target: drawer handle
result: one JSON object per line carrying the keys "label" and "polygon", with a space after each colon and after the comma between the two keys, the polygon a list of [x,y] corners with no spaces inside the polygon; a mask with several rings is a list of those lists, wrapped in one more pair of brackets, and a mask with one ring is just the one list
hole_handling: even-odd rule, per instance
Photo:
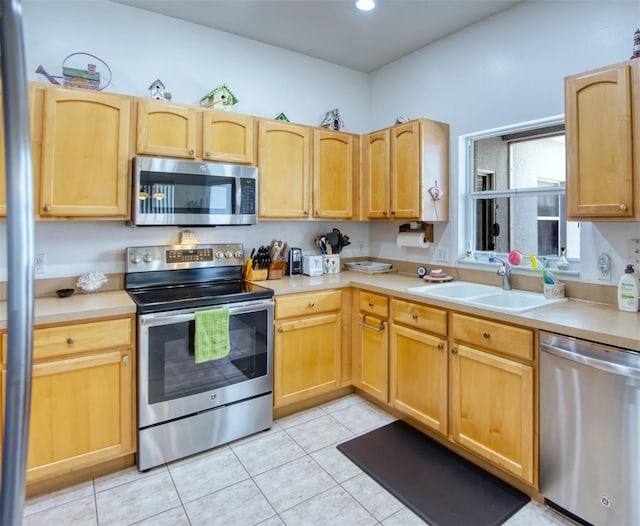
{"label": "drawer handle", "polygon": [[489,339],[491,336],[489,332],[484,332],[482,336],[484,337],[482,338]]}
{"label": "drawer handle", "polygon": [[308,306],[311,308],[314,308],[315,307],[315,303],[313,302],[309,302]]}
{"label": "drawer handle", "polygon": [[374,307],[374,303],[370,301],[369,303],[368,301],[368,305],[370,308]]}
{"label": "drawer handle", "polygon": [[384,321],[381,321],[379,327],[376,327],[368,324],[363,321],[359,323],[360,326],[364,328],[372,330],[376,332],[382,332],[385,330]]}
{"label": "drawer handle", "polygon": [[451,353],[455,355],[455,354],[459,353],[458,352],[456,348],[452,348],[451,351]]}
{"label": "drawer handle", "polygon": [[413,315],[412,313],[412,318],[414,321],[418,319],[418,315],[414,313]]}
{"label": "drawer handle", "polygon": [[437,347],[438,350],[443,350],[444,348],[444,342],[443,344],[442,342],[438,344]]}
{"label": "drawer handle", "polygon": [[124,363],[128,363],[129,360],[129,356],[126,355],[122,357],[122,362]]}
{"label": "drawer handle", "polygon": [[68,344],[72,344],[75,343],[75,339],[72,337],[68,337],[70,338],[66,338],[68,339],[66,340]]}

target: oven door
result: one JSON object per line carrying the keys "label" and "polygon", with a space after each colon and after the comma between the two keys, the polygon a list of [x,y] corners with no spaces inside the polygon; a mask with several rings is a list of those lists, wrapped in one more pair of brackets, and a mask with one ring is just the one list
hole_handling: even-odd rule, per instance
{"label": "oven door", "polygon": [[224,358],[196,364],[194,354],[195,310],[208,310],[213,307],[146,314],[138,316],[139,364],[138,376],[139,380],[139,428],[145,427],[272,392],[273,336],[273,300],[261,300],[217,306],[230,309],[229,325],[230,353]]}

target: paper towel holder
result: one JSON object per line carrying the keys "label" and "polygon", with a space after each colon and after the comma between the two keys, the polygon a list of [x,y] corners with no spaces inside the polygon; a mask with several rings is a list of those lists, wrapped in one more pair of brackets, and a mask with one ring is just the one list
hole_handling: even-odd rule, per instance
{"label": "paper towel holder", "polygon": [[422,222],[412,222],[410,223],[406,223],[399,226],[399,233],[409,232],[418,233],[424,232],[425,236],[424,237],[427,242],[433,243],[434,239],[434,226],[432,223]]}

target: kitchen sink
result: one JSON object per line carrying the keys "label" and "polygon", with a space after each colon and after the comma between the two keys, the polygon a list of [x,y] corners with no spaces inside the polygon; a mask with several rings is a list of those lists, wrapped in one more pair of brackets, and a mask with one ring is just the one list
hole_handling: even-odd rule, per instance
{"label": "kitchen sink", "polygon": [[408,291],[428,297],[450,300],[456,302],[480,307],[496,311],[510,313],[520,313],[537,308],[567,301],[566,298],[552,299],[546,299],[542,293],[516,290],[507,291],[495,286],[464,282],[453,282],[440,284],[409,288]]}
{"label": "kitchen sink", "polygon": [[461,281],[452,282],[408,288],[408,291],[427,296],[445,299],[463,299],[500,292],[501,288],[494,286]]}

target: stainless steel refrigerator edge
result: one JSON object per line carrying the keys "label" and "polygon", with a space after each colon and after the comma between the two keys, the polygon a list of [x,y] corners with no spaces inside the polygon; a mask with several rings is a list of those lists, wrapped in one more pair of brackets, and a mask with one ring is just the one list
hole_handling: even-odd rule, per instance
{"label": "stainless steel refrigerator edge", "polygon": [[8,347],[6,371],[4,432],[2,458],[2,484],[0,492],[0,524],[21,524],[24,504],[31,389],[31,371],[33,335],[34,280],[33,273],[34,250],[33,246],[34,234],[33,186],[29,123],[29,116],[22,21],[22,6],[19,0],[3,0],[0,5],[0,41],[4,118],[7,215],[8,315],[7,323],[8,335]]}
{"label": "stainless steel refrigerator edge", "polygon": [[593,524],[600,526],[640,525],[640,353],[541,331],[540,338],[540,492],[551,503]]}

